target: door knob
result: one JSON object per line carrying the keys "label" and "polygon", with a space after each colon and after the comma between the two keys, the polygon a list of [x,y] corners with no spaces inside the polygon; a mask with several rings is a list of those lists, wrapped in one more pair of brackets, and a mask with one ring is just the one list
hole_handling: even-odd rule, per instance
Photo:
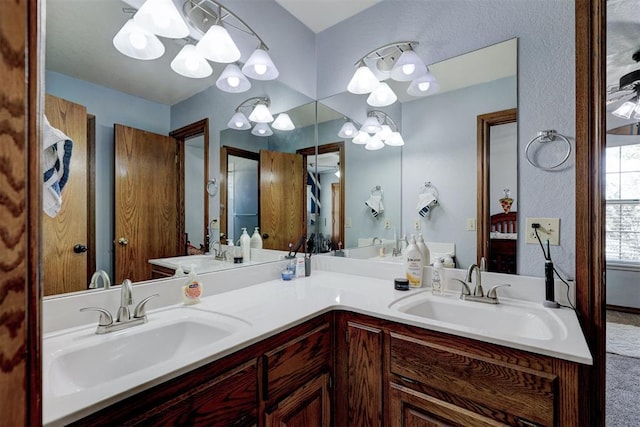
{"label": "door knob", "polygon": [[263,239],[267,239],[269,238],[269,234],[265,233],[263,233],[262,237]]}
{"label": "door knob", "polygon": [[127,238],[121,237],[120,239],[119,237],[118,241],[117,241],[119,245],[124,246],[128,245],[129,242]]}
{"label": "door knob", "polygon": [[81,253],[87,252],[88,250],[87,246],[82,244],[75,244],[73,248],[74,253],[80,254]]}

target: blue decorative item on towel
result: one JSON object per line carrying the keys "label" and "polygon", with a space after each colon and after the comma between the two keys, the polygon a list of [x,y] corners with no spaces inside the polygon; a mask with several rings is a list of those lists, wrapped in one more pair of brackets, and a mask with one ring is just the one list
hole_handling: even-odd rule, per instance
{"label": "blue decorative item on towel", "polygon": [[43,178],[44,182],[43,197],[43,208],[46,214],[51,217],[56,217],[61,208],[62,202],[61,194],[63,189],[68,181],[70,172],[69,168],[73,144],[71,139],[61,131],[51,126],[45,115],[44,119],[43,136]]}

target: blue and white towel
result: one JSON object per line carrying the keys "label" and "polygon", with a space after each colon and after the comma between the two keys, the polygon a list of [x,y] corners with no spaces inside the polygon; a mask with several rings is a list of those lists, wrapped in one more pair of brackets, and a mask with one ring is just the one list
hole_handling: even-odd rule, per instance
{"label": "blue and white towel", "polygon": [[56,217],[61,208],[62,202],[61,193],[69,178],[69,167],[73,144],[70,138],[61,131],[51,126],[46,116],[44,116],[43,137],[43,159],[42,163],[44,172],[43,207],[46,214],[51,217]]}

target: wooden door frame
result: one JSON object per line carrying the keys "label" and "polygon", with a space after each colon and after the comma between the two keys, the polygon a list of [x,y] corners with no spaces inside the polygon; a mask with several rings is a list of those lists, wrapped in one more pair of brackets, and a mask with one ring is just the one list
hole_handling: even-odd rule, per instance
{"label": "wooden door frame", "polygon": [[170,132],[169,135],[177,140],[180,147],[179,152],[179,167],[180,179],[178,187],[179,219],[178,230],[179,236],[178,240],[180,243],[181,248],[186,248],[185,223],[185,164],[185,140],[194,137],[202,135],[204,142],[204,169],[203,194],[204,204],[203,227],[205,239],[204,246],[208,246],[209,240],[209,199],[207,189],[206,191],[209,178],[209,119],[205,118],[177,129]]}
{"label": "wooden door frame", "polygon": [[490,259],[489,252],[490,212],[489,200],[490,190],[490,127],[517,122],[517,108],[510,109],[483,114],[477,116],[477,225],[477,265],[481,265],[481,258]]}
{"label": "wooden door frame", "polygon": [[[307,157],[308,156],[319,154],[324,154],[332,152],[337,152],[339,153],[340,189],[340,223],[341,223],[339,240],[344,244],[345,230],[344,232],[345,216],[345,154],[344,141],[336,141],[338,142],[329,143],[317,146],[297,150],[297,153],[303,155],[303,163],[306,169]],[[306,205],[304,211],[305,234],[307,233],[306,226],[307,222]],[[306,187],[306,170],[305,171],[305,182],[304,187]]]}
{"label": "wooden door frame", "polygon": [[580,393],[581,425],[604,425],[605,416],[606,358],[605,338],[606,316],[606,297],[604,243],[605,216],[604,212],[604,173],[606,118],[605,100],[606,92],[606,0],[575,0],[575,92],[576,126],[575,143],[576,147],[575,164],[575,200],[576,244],[575,248],[576,290],[576,304],[581,325],[594,360],[593,366],[585,369],[585,375],[581,375],[583,382]]}
{"label": "wooden door frame", "polygon": [[[220,244],[226,244],[227,242],[228,230],[227,213],[228,197],[227,185],[228,173],[228,156],[232,155],[233,156],[254,160],[258,162],[258,174],[260,157],[259,153],[228,146],[222,146],[220,149],[220,210]],[[257,184],[258,192],[258,224],[260,224],[260,188],[259,175]]]}

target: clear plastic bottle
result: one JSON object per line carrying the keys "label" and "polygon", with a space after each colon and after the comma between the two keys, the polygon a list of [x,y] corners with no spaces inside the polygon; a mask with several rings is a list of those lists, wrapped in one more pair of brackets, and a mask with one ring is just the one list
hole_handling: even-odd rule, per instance
{"label": "clear plastic bottle", "polygon": [[412,236],[411,240],[405,251],[405,256],[404,260],[406,277],[409,282],[409,286],[412,288],[418,288],[422,286],[423,272],[424,265],[423,256],[416,243],[415,237]]}
{"label": "clear plastic bottle", "polygon": [[259,227],[255,227],[254,232],[251,237],[250,242],[250,246],[253,250],[253,248],[258,249],[262,249],[263,242],[261,236],[259,232]]}
{"label": "clear plastic bottle", "polygon": [[250,257],[251,239],[247,232],[246,228],[242,228],[242,233],[240,239],[240,245],[242,250],[242,254],[243,262],[245,263],[250,261]]}
{"label": "clear plastic bottle", "polygon": [[434,261],[432,271],[432,278],[431,282],[432,286],[432,294],[437,295],[445,295],[444,276],[444,272],[443,265],[440,259],[436,258]]}

